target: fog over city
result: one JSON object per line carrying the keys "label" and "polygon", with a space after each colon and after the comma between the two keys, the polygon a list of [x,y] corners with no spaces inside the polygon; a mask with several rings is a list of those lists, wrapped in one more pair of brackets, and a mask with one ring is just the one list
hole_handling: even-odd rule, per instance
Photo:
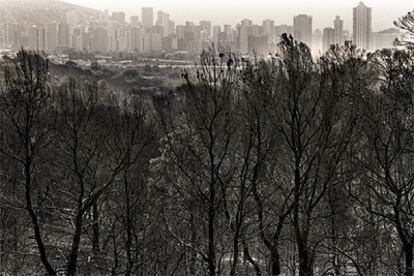
{"label": "fog over city", "polygon": [[[211,20],[215,24],[235,24],[244,18],[248,18],[254,21],[259,22],[267,18],[273,19],[278,24],[291,24],[293,15],[301,13],[313,15],[315,28],[321,28],[330,25],[334,16],[339,15],[344,18],[345,28],[350,29],[352,26],[352,8],[358,4],[360,0],[259,0],[255,1],[247,0],[212,0],[208,1],[190,0],[103,0],[99,1],[93,0],[67,0],[66,2],[92,7],[101,10],[108,9],[111,11],[123,11],[130,15],[139,14],[141,7],[150,6],[170,13],[172,19],[181,24],[188,20],[196,22],[203,19]],[[413,1],[409,0],[368,0],[364,3],[373,8],[373,31],[380,30],[391,27],[394,20],[408,11],[413,9]]]}

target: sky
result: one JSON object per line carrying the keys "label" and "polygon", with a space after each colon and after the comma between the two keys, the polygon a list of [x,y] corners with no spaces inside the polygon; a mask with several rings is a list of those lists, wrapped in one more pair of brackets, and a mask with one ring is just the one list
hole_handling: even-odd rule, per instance
{"label": "sky", "polygon": [[[124,11],[128,16],[133,15],[140,15],[141,7],[147,6],[154,7],[155,11],[162,10],[170,14],[170,18],[178,24],[182,24],[186,21],[192,21],[197,22],[203,19],[212,21],[214,25],[232,24],[233,25],[245,18],[252,19],[256,24],[261,24],[262,20],[268,18],[274,20],[276,24],[293,24],[293,15],[304,13],[309,14],[313,16],[313,21],[314,29],[328,27],[332,26],[335,15],[340,15],[345,21],[345,28],[351,31],[352,25],[352,8],[358,4],[361,0],[64,0],[64,1],[101,10],[118,11]],[[392,27],[394,20],[414,9],[414,0],[365,0],[364,3],[373,8],[373,30],[377,31]]]}

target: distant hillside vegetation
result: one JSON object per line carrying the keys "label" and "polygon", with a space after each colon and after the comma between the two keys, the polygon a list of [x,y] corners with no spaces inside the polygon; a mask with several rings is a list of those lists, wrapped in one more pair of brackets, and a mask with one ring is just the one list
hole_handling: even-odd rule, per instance
{"label": "distant hillside vegetation", "polygon": [[79,23],[89,18],[98,16],[103,13],[97,10],[76,5],[57,0],[0,0],[0,24],[3,21],[22,24],[26,23],[35,24],[45,24],[56,21],[58,22],[62,20],[62,15],[68,12],[75,12],[79,21]]}

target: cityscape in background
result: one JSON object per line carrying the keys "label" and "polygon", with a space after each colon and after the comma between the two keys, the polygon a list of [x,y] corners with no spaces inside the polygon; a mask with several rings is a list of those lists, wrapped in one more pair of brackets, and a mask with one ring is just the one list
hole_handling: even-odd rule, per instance
{"label": "cityscape in background", "polygon": [[[188,21],[183,25],[176,25],[172,16],[166,11],[157,10],[152,7],[141,7],[141,14],[127,17],[125,12],[121,11],[111,12],[102,12],[69,4],[63,2],[55,1],[67,5],[66,9],[57,11],[54,15],[56,20],[52,21],[48,14],[38,17],[34,20],[27,8],[15,11],[7,8],[0,9],[0,49],[13,51],[24,48],[45,52],[49,54],[60,54],[70,51],[94,53],[117,53],[130,52],[148,55],[178,55],[191,57],[199,54],[201,50],[209,47],[213,43],[220,47],[228,48],[243,55],[265,55],[275,50],[282,33],[292,34],[296,40],[304,42],[311,48],[313,55],[318,56],[327,50],[333,44],[342,44],[346,41],[350,40],[360,48],[372,51],[377,49],[393,47],[394,40],[399,37],[400,33],[398,29],[392,28],[376,32],[372,32],[372,9],[361,2],[353,9],[353,30],[344,30],[344,21],[339,15],[332,19],[332,25],[321,29],[313,29],[313,15],[301,14],[293,16],[292,24],[277,25],[273,19],[266,19],[260,24],[244,18],[238,25],[215,25],[212,21],[204,20],[197,22]],[[31,13],[38,13],[36,9]]]}

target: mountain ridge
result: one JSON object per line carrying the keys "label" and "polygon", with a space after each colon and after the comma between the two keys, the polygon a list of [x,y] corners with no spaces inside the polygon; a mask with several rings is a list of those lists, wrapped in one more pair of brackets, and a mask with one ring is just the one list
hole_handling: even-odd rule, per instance
{"label": "mountain ridge", "polygon": [[9,23],[11,22],[21,24],[46,24],[55,21],[62,21],[62,15],[66,15],[67,12],[75,12],[79,17],[79,21],[83,21],[91,17],[95,16],[103,15],[103,12],[95,9],[65,2],[60,0],[0,0],[0,16],[0,24],[3,18],[4,23]]}

